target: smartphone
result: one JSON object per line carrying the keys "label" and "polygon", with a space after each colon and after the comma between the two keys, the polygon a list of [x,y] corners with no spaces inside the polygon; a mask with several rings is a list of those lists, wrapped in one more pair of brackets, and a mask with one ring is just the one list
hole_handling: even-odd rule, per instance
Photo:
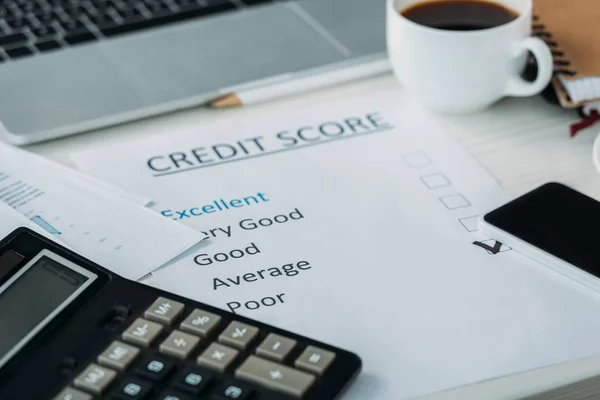
{"label": "smartphone", "polygon": [[600,202],[593,199],[565,185],[552,182],[544,185],[484,215],[479,222],[482,233],[510,247],[514,250],[542,263],[562,274],[575,280],[595,290],[600,291]]}

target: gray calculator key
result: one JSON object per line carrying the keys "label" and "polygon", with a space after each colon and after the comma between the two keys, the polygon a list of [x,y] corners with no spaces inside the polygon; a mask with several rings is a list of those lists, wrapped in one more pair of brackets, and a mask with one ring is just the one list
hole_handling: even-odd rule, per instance
{"label": "gray calculator key", "polygon": [[198,357],[197,362],[200,365],[222,372],[235,360],[239,352],[236,350],[217,343],[213,343]]}
{"label": "gray calculator key", "polygon": [[195,334],[205,338],[209,335],[212,330],[217,327],[221,319],[221,317],[215,314],[207,312],[202,310],[196,309],[181,323],[180,328],[181,330]]}
{"label": "gray calculator key", "polygon": [[259,333],[259,329],[253,326],[241,323],[233,320],[221,334],[219,337],[219,342],[232,346],[239,349],[244,350]]}
{"label": "gray calculator key", "polygon": [[314,376],[277,363],[259,358],[255,356],[249,356],[246,360],[235,372],[235,376],[280,392],[297,397],[302,397],[307,390],[308,390],[315,380]]}
{"label": "gray calculator key", "polygon": [[144,317],[151,320],[167,324],[170,324],[180,315],[184,308],[183,304],[163,297],[159,297],[144,313]]}
{"label": "gray calculator key", "polygon": [[126,369],[141,351],[137,348],[118,341],[115,341],[102,353],[98,357],[98,363],[104,366],[122,371]]}
{"label": "gray calculator key", "polygon": [[92,396],[73,388],[66,388],[57,395],[53,400],[92,400]]}
{"label": "gray calculator key", "polygon": [[162,325],[140,318],[138,318],[132,325],[123,332],[122,339],[127,342],[139,345],[144,347],[148,347],[160,333],[163,329]]}
{"label": "gray calculator key", "polygon": [[313,346],[308,346],[305,350],[298,358],[295,362],[296,367],[321,375],[323,374],[336,357],[335,353]]}
{"label": "gray calculator key", "polygon": [[166,354],[179,358],[184,359],[194,350],[200,341],[200,338],[177,330],[175,330],[160,344],[159,348],[160,352]]}
{"label": "gray calculator key", "polygon": [[293,349],[297,343],[295,340],[291,339],[275,334],[271,333],[265,339],[258,347],[256,350],[256,354],[264,357],[272,359],[276,361],[283,361],[286,357]]}
{"label": "gray calculator key", "polygon": [[74,386],[80,389],[96,394],[101,394],[112,381],[113,381],[117,374],[115,371],[102,367],[96,364],[92,363],[78,376],[74,379]]}

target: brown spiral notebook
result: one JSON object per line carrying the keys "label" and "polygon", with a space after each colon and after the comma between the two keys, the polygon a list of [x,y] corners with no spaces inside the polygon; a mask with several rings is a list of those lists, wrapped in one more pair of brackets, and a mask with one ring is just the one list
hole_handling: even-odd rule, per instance
{"label": "brown spiral notebook", "polygon": [[580,107],[587,103],[600,101],[600,0],[534,0],[534,11],[533,32],[542,39],[550,46],[554,56],[555,72],[553,79],[553,84],[562,106],[570,108]]}

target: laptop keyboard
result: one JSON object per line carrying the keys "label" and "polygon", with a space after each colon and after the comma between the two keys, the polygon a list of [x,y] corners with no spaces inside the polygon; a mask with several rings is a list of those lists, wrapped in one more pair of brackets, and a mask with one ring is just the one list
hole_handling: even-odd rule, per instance
{"label": "laptop keyboard", "polygon": [[89,42],[131,33],[192,19],[199,18],[266,3],[270,3],[276,0],[2,0],[0,4],[0,62],[52,51]]}

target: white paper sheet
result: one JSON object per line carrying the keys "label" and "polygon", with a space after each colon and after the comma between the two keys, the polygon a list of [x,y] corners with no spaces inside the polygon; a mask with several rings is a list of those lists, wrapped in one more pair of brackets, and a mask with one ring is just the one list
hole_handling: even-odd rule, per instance
{"label": "white paper sheet", "polygon": [[237,122],[238,130],[189,127],[149,139],[75,155],[74,160],[83,170],[153,198],[156,211],[204,232],[213,244],[153,273],[162,288],[353,350],[364,359],[363,373],[347,395],[348,399],[403,399],[600,352],[600,295],[478,234],[477,215],[507,199],[493,178],[400,91],[392,90],[367,94],[361,99],[322,105],[290,115],[273,115]]}
{"label": "white paper sheet", "polygon": [[4,203],[0,202],[0,241],[18,228],[25,227],[35,231],[40,234],[50,238],[52,236],[40,227]]}
{"label": "white paper sheet", "polygon": [[63,167],[21,150],[0,144],[0,201],[5,203],[76,251],[105,267],[129,279],[138,279],[169,261],[201,240],[203,236],[186,226],[161,218],[151,211],[125,199],[123,195],[115,195],[96,185],[90,180],[81,178],[79,173],[71,173]]}

